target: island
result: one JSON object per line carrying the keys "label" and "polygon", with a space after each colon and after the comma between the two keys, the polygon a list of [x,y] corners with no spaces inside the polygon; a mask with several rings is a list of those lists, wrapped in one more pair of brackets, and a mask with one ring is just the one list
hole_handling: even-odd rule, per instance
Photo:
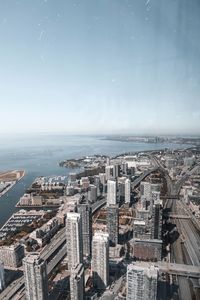
{"label": "island", "polygon": [[25,171],[23,170],[8,170],[10,171],[6,171],[0,172],[0,197],[1,197],[5,194],[20,180],[24,177],[25,173]]}

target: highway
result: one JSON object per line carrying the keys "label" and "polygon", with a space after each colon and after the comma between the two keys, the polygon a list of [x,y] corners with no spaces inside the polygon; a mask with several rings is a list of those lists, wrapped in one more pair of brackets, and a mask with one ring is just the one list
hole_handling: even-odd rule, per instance
{"label": "highway", "polygon": [[[189,216],[188,210],[180,200],[173,200],[169,199],[166,205],[168,209],[171,204],[171,214],[179,216],[179,215],[187,217],[183,218],[179,218],[179,217],[171,219],[171,220],[176,226],[180,236],[171,246],[171,261],[180,264],[184,264],[189,270],[189,265],[193,265],[195,267],[200,267],[200,254],[199,250],[200,244],[200,236],[198,231],[193,222]],[[198,280],[191,278],[192,287],[188,279],[183,276],[177,276],[179,287],[179,295],[180,299],[185,299],[192,300],[192,295],[194,287],[198,285]]]}
{"label": "highway", "polygon": [[195,173],[200,167],[200,164],[196,164],[192,169],[187,171],[183,177],[175,183],[174,188],[175,193],[178,194],[180,193],[181,188],[186,181],[187,181],[189,177]]}
{"label": "highway", "polygon": [[174,191],[174,187],[173,182],[168,172],[163,165],[159,160],[158,158],[152,155],[149,155],[150,158],[152,162],[155,166],[156,167],[157,167],[164,176],[167,182],[167,184],[168,196],[173,197],[175,195]]}
{"label": "highway", "polygon": [[3,299],[6,300],[12,299],[12,298],[24,285],[24,276],[21,276],[21,277],[10,284],[0,295],[0,299],[3,300]]}
{"label": "highway", "polygon": [[[47,268],[48,274],[52,271],[55,266],[60,262],[67,253],[66,246],[65,242],[66,240],[65,228],[62,228],[51,240],[51,242],[44,247],[40,253],[41,258],[47,261]],[[1,293],[0,294],[0,300],[7,300],[12,299],[15,294],[24,286],[24,276],[21,276],[19,279],[13,282]],[[92,205],[92,212],[93,214],[99,209],[106,204],[106,200],[102,199]],[[60,247],[59,251],[56,255],[52,257],[53,253]]]}
{"label": "highway", "polygon": [[149,175],[153,172],[154,172],[159,168],[156,166],[153,168],[148,170],[143,173],[136,179],[131,183],[131,188],[133,189],[140,184],[141,180],[142,181]]}

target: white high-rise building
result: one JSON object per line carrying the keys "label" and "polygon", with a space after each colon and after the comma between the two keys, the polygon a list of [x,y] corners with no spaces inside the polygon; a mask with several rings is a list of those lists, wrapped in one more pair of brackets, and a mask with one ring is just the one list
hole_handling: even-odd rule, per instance
{"label": "white high-rise building", "polygon": [[156,191],[151,191],[152,204],[160,204],[161,200],[160,202],[160,192]]}
{"label": "white high-rise building", "polygon": [[106,174],[104,173],[99,173],[99,176],[101,184],[105,185],[106,183]]}
{"label": "white high-rise building", "polygon": [[96,202],[97,200],[97,187],[94,185],[90,185],[88,191],[88,200],[91,202]]}
{"label": "white high-rise building", "polygon": [[93,281],[94,287],[99,290],[104,290],[107,286],[109,282],[109,236],[107,233],[99,232],[95,232],[92,243],[92,262],[91,267],[92,265]]}
{"label": "white high-rise building", "polygon": [[110,164],[110,157],[107,157],[106,160],[106,165],[109,166]]}
{"label": "white high-rise building", "polygon": [[26,256],[23,260],[24,275],[25,281],[25,289],[26,299],[29,300],[44,300],[48,299],[48,284],[47,269],[46,262],[42,259],[40,258],[38,254],[34,253],[36,254],[30,254]]}
{"label": "white high-rise building", "polygon": [[105,172],[106,176],[106,180],[108,180],[112,178],[113,178],[113,166],[108,165],[107,167],[106,165]]}
{"label": "white high-rise building", "polygon": [[140,262],[128,265],[127,272],[127,295],[126,299],[129,300],[156,300],[157,298],[157,288],[158,272],[158,268],[149,263],[143,263],[145,262],[139,263]]}
{"label": "white high-rise building", "polygon": [[117,201],[117,182],[114,180],[108,180],[107,185],[107,205],[116,205]]}
{"label": "white high-rise building", "polygon": [[151,198],[151,184],[150,182],[146,182],[142,181],[140,184],[140,189],[141,197],[147,199],[145,200],[150,200]]}
{"label": "white high-rise building", "polygon": [[130,203],[131,193],[131,183],[130,179],[126,179],[125,182],[125,203]]}
{"label": "white high-rise building", "polygon": [[5,279],[4,266],[2,262],[0,260],[0,293],[5,287]]}
{"label": "white high-rise building", "polygon": [[73,300],[83,300],[84,298],[84,268],[82,264],[78,264],[75,268],[72,268],[70,278],[70,299]]}
{"label": "white high-rise building", "polygon": [[67,213],[66,226],[66,231],[67,249],[68,265],[68,269],[70,270],[83,262],[83,250],[82,229],[81,216],[79,213],[69,212],[71,213]]}

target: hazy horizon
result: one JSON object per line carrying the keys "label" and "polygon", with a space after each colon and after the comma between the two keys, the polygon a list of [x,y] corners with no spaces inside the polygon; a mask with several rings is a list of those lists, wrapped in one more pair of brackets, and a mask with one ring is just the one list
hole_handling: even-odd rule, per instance
{"label": "hazy horizon", "polygon": [[0,135],[53,133],[72,134],[97,134],[106,135],[110,134],[137,135],[200,135],[200,41],[199,37],[200,27],[200,3],[196,0],[187,1],[177,0],[109,0],[88,0],[84,1],[76,0],[39,0],[31,1],[21,0],[15,1],[7,0],[0,3],[0,40],[1,44],[0,67]]}

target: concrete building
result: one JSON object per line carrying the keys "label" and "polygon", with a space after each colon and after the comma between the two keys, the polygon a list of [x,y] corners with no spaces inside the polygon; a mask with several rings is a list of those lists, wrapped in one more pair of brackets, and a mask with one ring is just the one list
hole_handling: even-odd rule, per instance
{"label": "concrete building", "polygon": [[4,266],[2,262],[0,260],[0,292],[4,290],[5,286],[5,279]]}
{"label": "concrete building", "polygon": [[126,179],[125,184],[125,203],[130,203],[131,197],[131,183],[130,179]]}
{"label": "concrete building", "polygon": [[160,204],[154,204],[152,210],[151,228],[151,238],[154,239],[161,239],[162,237],[162,210],[160,206]]}
{"label": "concrete building", "polygon": [[82,185],[83,189],[87,190],[89,188],[90,182],[88,177],[81,177],[80,184]]}
{"label": "concrete building", "polygon": [[165,162],[165,166],[169,169],[174,168],[175,167],[177,163],[176,159],[172,158],[168,157],[170,158],[166,158]]}
{"label": "concrete building", "polygon": [[107,286],[109,282],[109,237],[107,233],[99,232],[95,232],[92,243],[92,265],[91,263],[93,277],[93,281],[94,287],[98,290],[104,290]]}
{"label": "concrete building", "polygon": [[142,181],[140,184],[140,190],[141,198],[145,198],[146,200],[150,200],[151,198],[151,184],[150,182],[146,182]]}
{"label": "concrete building", "polygon": [[150,233],[148,233],[146,222],[143,220],[135,220],[133,224],[133,238],[144,239],[150,238]]}
{"label": "concrete building", "polygon": [[113,179],[113,166],[108,165],[108,167],[107,165],[105,169],[106,179],[107,181],[111,179],[112,177]]}
{"label": "concrete building", "polygon": [[34,253],[36,254],[30,254],[26,256],[23,260],[24,275],[25,283],[25,289],[26,299],[29,300],[44,300],[48,299],[48,284],[47,269],[46,262],[42,259],[40,258],[38,254]]}
{"label": "concrete building", "polygon": [[106,184],[106,174],[104,173],[99,173],[100,183],[104,185]]}
{"label": "concrete building", "polygon": [[138,219],[145,220],[146,222],[146,224],[148,224],[148,220],[150,216],[150,211],[146,209],[142,208],[142,209],[137,208],[136,213],[136,218]]}
{"label": "concrete building", "polygon": [[100,190],[103,195],[105,194],[106,190],[106,174],[104,173],[99,173],[100,183]]}
{"label": "concrete building", "polygon": [[84,300],[84,268],[82,264],[80,264],[75,267],[76,268],[72,268],[70,278],[70,299],[73,300]]}
{"label": "concrete building", "polygon": [[68,265],[68,269],[70,270],[83,262],[83,250],[82,229],[82,225],[81,216],[79,213],[69,212],[71,213],[67,213],[66,226],[66,231],[67,249]]}
{"label": "concrete building", "polygon": [[83,242],[83,255],[87,257],[87,256],[91,256],[91,250],[92,232],[92,210],[90,205],[88,204],[80,204],[77,206],[77,210],[78,212],[81,216],[82,234]]}
{"label": "concrete building", "polygon": [[97,201],[97,186],[93,185],[91,185],[89,186],[88,195],[88,200],[93,203]]}
{"label": "concrete building", "polygon": [[60,227],[61,223],[59,219],[60,218],[55,217],[51,219],[45,224],[41,227],[35,230],[30,234],[30,238],[35,239],[33,240],[37,241],[38,245],[41,247],[46,243],[56,234]]}
{"label": "concrete building", "polygon": [[151,183],[151,192],[155,192],[153,191],[160,192],[161,190],[161,184],[159,183]]}
{"label": "concrete building", "polygon": [[116,180],[108,180],[107,185],[107,203],[108,207],[110,205],[116,205],[117,201],[117,184]]}
{"label": "concrete building", "polygon": [[120,166],[117,164],[116,164],[112,166],[113,168],[113,178],[117,179],[115,178],[119,177],[120,170]]}
{"label": "concrete building", "polygon": [[75,173],[69,173],[68,177],[68,181],[71,183],[72,183],[76,182],[77,176],[77,174]]}
{"label": "concrete building", "polygon": [[129,300],[156,300],[157,298],[157,290],[158,272],[158,268],[154,267],[154,266],[147,263],[145,264],[137,263],[132,264],[128,265],[127,272],[127,295],[126,299]]}
{"label": "concrete building", "polygon": [[24,257],[24,247],[18,243],[8,246],[1,246],[0,249],[0,257],[5,267],[9,267],[16,268],[21,266],[22,264],[22,260]]}
{"label": "concrete building", "polygon": [[106,166],[109,166],[110,164],[110,157],[107,157],[106,160]]}
{"label": "concrete building", "polygon": [[107,207],[107,231],[109,235],[109,242],[111,246],[114,246],[118,244],[119,225],[119,210],[118,205],[110,205],[108,206]]}
{"label": "concrete building", "polygon": [[100,176],[99,175],[95,175],[94,178],[94,185],[96,186],[97,190],[97,196],[100,196],[101,192],[101,185]]}
{"label": "concrete building", "polygon": [[154,239],[143,239],[135,238],[131,240],[130,243],[132,247],[132,255],[135,259],[139,260],[150,261],[160,261],[162,256],[162,240]]}
{"label": "concrete building", "polygon": [[152,204],[154,204],[159,203],[159,205],[161,201],[160,198],[160,191],[153,191],[152,189],[151,194],[151,198]]}
{"label": "concrete building", "polygon": [[121,171],[123,175],[127,175],[128,165],[128,163],[126,162],[122,162],[121,167]]}
{"label": "concrete building", "polygon": [[72,185],[68,185],[66,188],[66,195],[69,196],[73,196],[75,192],[74,187]]}

